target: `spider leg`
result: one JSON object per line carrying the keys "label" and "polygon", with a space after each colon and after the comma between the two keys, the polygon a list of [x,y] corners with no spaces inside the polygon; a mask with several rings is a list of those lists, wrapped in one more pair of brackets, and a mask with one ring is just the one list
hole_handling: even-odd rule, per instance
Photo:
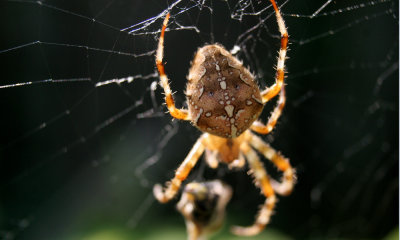
{"label": "spider leg", "polygon": [[219,163],[219,161],[217,157],[218,153],[216,150],[211,150],[207,149],[205,152],[205,159],[209,167],[214,169],[218,167]]}
{"label": "spider leg", "polygon": [[278,169],[283,172],[282,182],[280,183],[276,181],[271,179],[271,183],[276,193],[280,195],[284,195],[284,196],[288,195],[292,192],[295,179],[295,170],[291,166],[288,159],[274,149],[268,144],[264,142],[261,138],[251,133],[252,137],[250,143],[255,149],[261,153],[268,159],[275,164]]}
{"label": "spider leg", "polygon": [[165,96],[165,101],[168,109],[172,117],[182,120],[190,120],[189,117],[188,113],[186,109],[179,109],[175,107],[175,102],[168,82],[168,78],[165,72],[163,63],[164,39],[165,30],[170,16],[169,12],[165,18],[163,24],[157,50],[156,57],[156,64],[159,72],[160,78],[160,83],[162,86],[164,90]]}
{"label": "spider leg", "polygon": [[270,0],[275,11],[275,13],[277,20],[279,29],[281,36],[281,44],[278,58],[277,67],[276,71],[277,69],[275,80],[275,84],[268,88],[267,88],[261,93],[263,102],[264,103],[268,102],[269,100],[277,95],[283,85],[284,79],[284,72],[286,55],[288,42],[288,35],[285,23],[277,6],[275,0]]}
{"label": "spider leg", "polygon": [[237,226],[233,226],[231,230],[234,234],[244,236],[250,236],[255,235],[262,231],[269,222],[275,206],[277,200],[273,189],[270,183],[269,178],[265,169],[256,152],[247,144],[242,144],[242,150],[246,157],[250,168],[256,182],[256,185],[259,186],[266,199],[259,212],[253,225],[246,227]]}
{"label": "spider leg", "polygon": [[181,164],[176,171],[174,178],[166,184],[166,188],[163,188],[160,184],[156,184],[153,189],[153,193],[156,199],[161,203],[165,203],[172,199],[177,193],[180,187],[182,182],[186,179],[192,169],[196,164],[199,158],[203,153],[205,148],[202,142],[205,135],[203,134],[197,141],[192,148],[187,156]]}
{"label": "spider leg", "polygon": [[277,105],[274,109],[270,116],[266,125],[259,121],[255,121],[252,125],[250,129],[260,134],[266,134],[270,133],[275,126],[277,122],[277,121],[281,114],[286,102],[285,88],[286,87],[282,86]]}

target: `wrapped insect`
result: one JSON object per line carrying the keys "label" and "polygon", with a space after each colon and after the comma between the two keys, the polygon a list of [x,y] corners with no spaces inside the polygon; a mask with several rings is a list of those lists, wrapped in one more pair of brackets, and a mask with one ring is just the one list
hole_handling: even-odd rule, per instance
{"label": "wrapped insect", "polygon": [[192,182],[186,185],[184,189],[180,200],[177,204],[177,209],[184,216],[189,240],[205,240],[211,234],[219,230],[223,224],[225,213],[225,209],[227,204],[231,198],[232,194],[231,187],[219,180],[213,180],[215,181],[199,182]]}

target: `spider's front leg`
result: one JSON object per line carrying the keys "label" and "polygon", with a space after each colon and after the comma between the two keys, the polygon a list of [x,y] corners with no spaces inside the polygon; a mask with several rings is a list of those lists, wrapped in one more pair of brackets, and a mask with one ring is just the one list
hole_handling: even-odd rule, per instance
{"label": "spider's front leg", "polygon": [[281,43],[276,70],[275,84],[271,87],[267,88],[261,93],[263,102],[264,103],[268,102],[271,98],[275,97],[279,92],[284,83],[284,76],[285,62],[287,50],[288,40],[288,33],[286,28],[285,23],[277,6],[275,0],[270,0],[271,3],[274,9],[279,29],[281,36]]}
{"label": "spider's front leg", "polygon": [[261,92],[262,100],[264,104],[274,97],[280,92],[280,96],[277,105],[271,115],[266,125],[258,121],[254,122],[251,128],[254,131],[261,134],[267,134],[272,131],[277,121],[280,116],[285,104],[286,99],[284,85],[285,62],[287,50],[288,42],[288,33],[286,28],[285,23],[277,6],[275,0],[269,0],[272,4],[275,11],[280,33],[281,33],[281,44],[278,59],[276,70],[275,83],[273,86],[267,88]]}
{"label": "spider's front leg", "polygon": [[156,184],[153,189],[154,196],[160,203],[165,203],[171,200],[177,193],[180,187],[182,182],[186,179],[192,169],[196,164],[199,158],[203,153],[205,148],[202,142],[206,134],[203,134],[196,142],[185,159],[176,171],[175,176],[171,181],[166,184],[167,185],[165,189],[159,184]]}
{"label": "spider's front leg", "polygon": [[274,109],[269,118],[267,124],[264,125],[263,123],[259,121],[255,121],[251,126],[251,130],[252,130],[260,134],[267,134],[271,132],[275,126],[281,114],[286,102],[285,88],[286,87],[282,86],[277,105]]}
{"label": "spider's front leg", "polygon": [[160,83],[164,90],[165,97],[165,101],[168,109],[172,117],[182,120],[190,120],[189,118],[188,111],[185,109],[180,109],[176,108],[174,99],[168,82],[168,78],[165,72],[164,65],[163,65],[164,39],[165,30],[170,16],[169,12],[165,17],[163,24],[157,50],[156,57],[156,62],[157,68],[159,72],[160,78]]}
{"label": "spider's front leg", "polygon": [[270,183],[269,178],[265,169],[257,154],[249,145],[244,143],[241,147],[242,152],[244,153],[247,159],[249,166],[254,177],[256,182],[256,185],[260,188],[266,199],[259,212],[255,221],[253,225],[246,227],[237,226],[233,226],[231,230],[234,234],[244,236],[250,236],[255,235],[261,232],[269,222],[275,206],[277,200],[273,189]]}

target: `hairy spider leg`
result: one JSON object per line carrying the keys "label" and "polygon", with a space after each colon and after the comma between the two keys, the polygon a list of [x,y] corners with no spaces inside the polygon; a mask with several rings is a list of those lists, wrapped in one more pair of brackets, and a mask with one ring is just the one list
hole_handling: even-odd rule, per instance
{"label": "hairy spider leg", "polygon": [[285,90],[285,86],[283,85],[280,93],[277,105],[274,109],[270,116],[266,125],[259,121],[255,121],[252,125],[250,129],[260,134],[267,134],[271,132],[274,128],[281,114],[286,102]]}
{"label": "hairy spider leg", "polygon": [[285,23],[277,6],[275,0],[270,0],[275,11],[276,16],[279,29],[281,36],[281,43],[276,70],[277,70],[275,78],[275,84],[268,88],[267,88],[261,93],[263,102],[264,103],[268,102],[271,98],[275,97],[279,92],[284,82],[284,72],[286,55],[288,42],[288,35]]}
{"label": "hairy spider leg", "polygon": [[187,177],[193,168],[204,151],[205,148],[202,142],[206,134],[203,134],[196,142],[191,150],[179,167],[176,171],[174,178],[170,181],[166,183],[166,188],[163,188],[160,184],[156,184],[153,189],[154,195],[159,202],[164,203],[169,201],[174,198],[180,188],[181,184]]}
{"label": "hairy spider leg", "polygon": [[163,60],[164,42],[164,38],[165,30],[170,16],[169,12],[165,17],[163,24],[160,37],[157,51],[156,56],[156,63],[159,73],[161,86],[163,87],[165,95],[165,101],[168,109],[171,116],[177,119],[184,120],[190,120],[189,117],[188,111],[185,109],[180,109],[176,108],[174,99],[168,82],[168,78],[165,72],[164,66],[162,62]]}
{"label": "hairy spider leg", "polygon": [[261,138],[253,134],[251,134],[250,144],[258,151],[262,154],[276,166],[279,170],[283,172],[282,182],[280,183],[272,179],[271,178],[271,183],[274,189],[277,194],[285,196],[289,195],[292,191],[295,180],[295,171],[290,164],[288,159],[274,149],[268,144],[264,142]]}
{"label": "hairy spider leg", "polygon": [[253,225],[247,227],[235,226],[232,227],[231,230],[234,234],[244,236],[250,236],[255,235],[261,232],[269,222],[275,206],[277,200],[274,192],[273,188],[270,183],[269,178],[265,169],[257,154],[249,145],[244,143],[241,148],[241,149],[246,157],[250,168],[250,171],[253,175],[256,181],[256,185],[259,186],[266,199],[259,212]]}

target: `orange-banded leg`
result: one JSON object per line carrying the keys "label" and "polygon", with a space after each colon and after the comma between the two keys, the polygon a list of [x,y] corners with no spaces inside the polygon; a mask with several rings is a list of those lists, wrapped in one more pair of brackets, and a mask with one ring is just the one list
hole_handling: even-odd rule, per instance
{"label": "orange-banded leg", "polygon": [[170,16],[169,12],[165,17],[163,24],[160,37],[157,51],[156,56],[156,64],[159,72],[160,78],[160,83],[164,90],[165,96],[165,101],[168,109],[172,117],[182,120],[190,120],[189,118],[188,111],[185,109],[180,109],[176,108],[174,99],[168,82],[168,78],[165,72],[164,66],[162,62],[163,60],[164,42],[164,38],[165,30]]}
{"label": "orange-banded leg", "polygon": [[281,44],[278,59],[276,70],[277,70],[275,78],[275,84],[265,90],[261,93],[263,102],[264,103],[268,102],[269,100],[277,95],[283,85],[284,81],[285,61],[286,57],[288,41],[288,35],[285,23],[277,6],[275,0],[270,0],[271,3],[274,9],[277,20],[278,25],[281,36]]}
{"label": "orange-banded leg", "polygon": [[292,192],[295,180],[295,171],[290,164],[288,159],[274,149],[268,144],[264,142],[261,138],[253,134],[249,144],[262,154],[273,163],[279,170],[283,172],[282,182],[280,183],[272,179],[271,178],[271,183],[276,193],[280,195],[284,195],[284,196],[288,195]]}
{"label": "orange-banded leg", "polygon": [[202,142],[205,135],[203,134],[197,141],[194,145],[185,159],[176,171],[175,176],[171,181],[167,182],[165,190],[160,184],[156,184],[153,189],[153,193],[155,197],[159,202],[164,203],[169,201],[174,198],[178,191],[180,187],[182,182],[186,179],[192,169],[196,164],[199,158],[203,153],[205,148]]}
{"label": "orange-banded leg", "polygon": [[235,235],[250,236],[255,235],[261,232],[269,222],[275,206],[277,200],[272,186],[271,185],[266,171],[256,152],[247,144],[242,144],[241,150],[242,150],[247,160],[252,173],[256,181],[256,185],[260,188],[266,199],[259,212],[253,225],[246,227],[237,226],[233,226],[231,230]]}
{"label": "orange-banded leg", "polygon": [[259,121],[255,121],[252,125],[250,129],[260,134],[267,134],[271,132],[275,126],[281,114],[286,102],[285,88],[286,87],[282,86],[277,105],[274,109],[270,116],[266,125]]}

